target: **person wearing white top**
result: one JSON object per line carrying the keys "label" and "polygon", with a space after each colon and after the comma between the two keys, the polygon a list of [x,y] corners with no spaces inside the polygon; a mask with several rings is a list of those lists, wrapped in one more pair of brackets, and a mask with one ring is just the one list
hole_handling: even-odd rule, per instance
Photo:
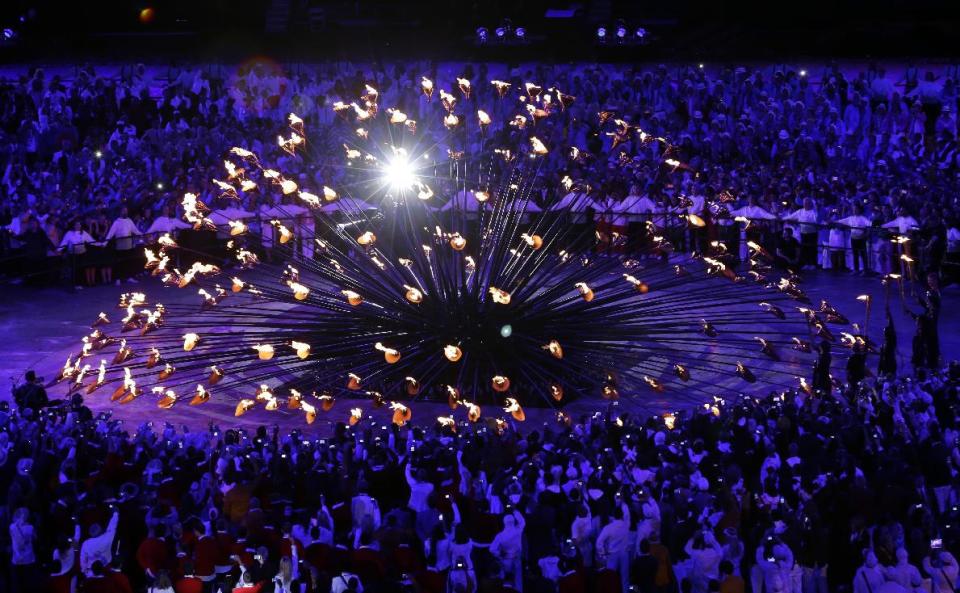
{"label": "person wearing white top", "polygon": [[571,526],[571,538],[574,544],[578,549],[586,567],[592,566],[593,562],[593,521],[588,507],[582,506],[573,522]]}
{"label": "person wearing white top", "polygon": [[719,565],[723,555],[723,550],[711,531],[707,529],[695,534],[689,539],[684,548],[690,559],[689,576],[693,586],[692,593],[705,593],[708,589],[708,583],[710,579],[717,579],[719,575]]}
{"label": "person wearing white top", "polygon": [[[759,220],[775,220],[776,216],[756,203],[756,199],[753,195],[749,196],[747,205],[730,211],[730,216],[734,218],[743,218],[748,222],[740,226],[739,233],[739,246],[738,250],[739,256],[742,261],[746,261],[749,256],[747,241],[747,227],[752,221]],[[725,221],[720,220],[721,224]]]}
{"label": "person wearing white top", "polygon": [[90,537],[81,544],[80,553],[80,569],[87,577],[92,575],[91,568],[94,563],[99,560],[103,566],[108,566],[112,559],[112,546],[119,520],[119,513],[114,511],[106,530],[102,531],[99,525],[95,524],[90,526]]}
{"label": "person wearing white top", "polygon": [[16,510],[9,528],[11,550],[10,563],[13,569],[13,590],[27,591],[36,585],[34,581],[37,563],[34,547],[36,536],[34,526],[29,523],[29,509],[22,507]]}
{"label": "person wearing white top", "polygon": [[380,528],[381,516],[380,510],[376,500],[367,494],[362,490],[351,500],[351,511],[354,529],[359,531],[368,530],[372,533]]}
{"label": "person wearing white top", "polygon": [[731,211],[730,215],[734,217],[742,217],[751,220],[774,220],[776,217],[771,213],[762,207],[756,204],[754,196],[749,196],[747,205]]}
{"label": "person wearing white top", "polygon": [[628,223],[624,202],[611,195],[592,199],[591,205],[595,211],[596,235],[599,241],[598,249],[615,253],[622,252],[627,239]]}
{"label": "person wearing white top", "polygon": [[922,590],[923,579],[918,568],[909,563],[908,554],[905,548],[901,547],[896,550],[897,563],[884,569],[885,575],[888,581],[892,581],[897,583],[909,591],[918,593]]}
{"label": "person wearing white top", "polygon": [[803,207],[785,216],[783,220],[795,221],[799,223],[801,249],[800,260],[802,268],[811,269],[816,267],[817,259],[818,215],[812,199],[806,197],[803,202]]}
{"label": "person wearing white top", "polygon": [[641,196],[639,187],[635,185],[631,187],[630,194],[623,199],[623,211],[626,213],[628,222],[644,222],[651,219],[651,215],[660,209],[657,203],[644,193]]}
{"label": "person wearing white top", "polygon": [[939,549],[932,549],[929,555],[923,559],[922,564],[925,572],[930,576],[932,582],[931,593],[955,593],[960,576],[960,572],[957,561],[951,553],[945,550]]}
{"label": "person wearing white top", "polygon": [[887,580],[882,567],[878,563],[877,559],[873,551],[868,549],[864,555],[864,564],[859,567],[854,576],[853,583],[853,589],[854,593],[874,593],[878,591]]}
{"label": "person wearing white top", "polygon": [[892,229],[896,229],[902,235],[908,234],[911,230],[915,230],[919,228],[919,224],[915,218],[907,214],[905,210],[902,207],[898,212],[898,216],[893,220],[882,225],[883,228]]}
{"label": "person wearing white top", "polygon": [[862,262],[862,272],[865,273],[869,271],[867,252],[867,229],[872,226],[872,221],[863,215],[863,208],[859,202],[855,202],[853,206],[853,214],[844,218],[837,220],[836,224],[842,225],[850,228],[850,241],[852,253],[853,267],[855,273],[861,273],[861,260]]}
{"label": "person wearing white top", "polygon": [[596,551],[598,564],[602,564],[609,569],[618,571],[622,582],[623,590],[627,590],[629,583],[629,556],[630,526],[623,518],[622,510],[619,506],[614,508],[609,523],[601,529],[596,542]]}
{"label": "person wearing white top", "polygon": [[794,557],[791,549],[784,543],[769,539],[764,543],[757,547],[754,568],[754,582],[762,582],[764,593],[789,593],[792,589],[792,576],[794,565]]}
{"label": "person wearing white top", "polygon": [[430,483],[424,470],[418,470],[416,477],[414,477],[410,464],[408,463],[405,469],[405,477],[410,489],[410,495],[408,503],[408,508],[418,513],[427,509],[429,496],[434,491],[434,485]]}
{"label": "person wearing white top", "polygon": [[345,571],[338,575],[332,578],[330,593],[362,593],[363,587],[357,575]]}
{"label": "person wearing white top", "polygon": [[168,233],[173,233],[181,229],[191,228],[191,225],[177,218],[170,216],[170,208],[164,205],[161,215],[154,220],[144,234],[148,236],[151,241],[156,240],[161,234]]}
{"label": "person wearing white top", "polygon": [[[115,240],[114,249],[116,256],[115,267],[117,271],[117,276],[130,276],[138,266],[138,258],[134,256],[135,237],[142,234],[129,216],[127,207],[122,207],[121,216],[114,220],[105,238],[105,241]],[[135,282],[132,276],[129,281]]]}
{"label": "person wearing white top", "polygon": [[514,509],[512,515],[508,515],[503,518],[503,529],[494,538],[489,549],[491,554],[499,560],[503,571],[503,578],[506,583],[513,582],[513,587],[518,591],[522,591],[523,576],[522,545],[523,532],[525,525],[525,521],[522,515]]}
{"label": "person wearing white top", "polygon": [[[65,233],[59,245],[59,249],[72,257],[74,271],[83,270],[85,285],[92,286],[95,282],[96,274],[96,270],[95,266],[90,265],[90,260],[87,256],[87,245],[96,242],[93,238],[87,231],[82,228],[82,223],[78,220],[74,224],[74,228]],[[79,287],[79,278],[75,277],[75,284]]]}

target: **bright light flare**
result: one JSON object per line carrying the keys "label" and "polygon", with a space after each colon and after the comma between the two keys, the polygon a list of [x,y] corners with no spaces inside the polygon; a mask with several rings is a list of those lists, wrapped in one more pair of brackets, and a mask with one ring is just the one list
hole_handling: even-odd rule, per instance
{"label": "bright light flare", "polygon": [[417,182],[417,178],[414,172],[414,168],[407,158],[401,156],[397,156],[389,161],[383,169],[383,180],[391,189],[403,191],[412,188]]}

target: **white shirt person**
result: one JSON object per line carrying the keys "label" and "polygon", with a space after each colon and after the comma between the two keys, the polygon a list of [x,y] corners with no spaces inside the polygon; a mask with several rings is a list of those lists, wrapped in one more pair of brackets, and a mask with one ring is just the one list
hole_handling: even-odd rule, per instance
{"label": "white shirt person", "polygon": [[152,238],[157,237],[165,233],[173,233],[179,230],[184,229],[191,228],[191,225],[175,217],[169,216],[170,212],[168,207],[164,207],[161,214],[151,224],[144,234]]}
{"label": "white shirt person", "polygon": [[105,238],[105,242],[115,238],[115,248],[119,251],[126,251],[134,248],[134,236],[139,236],[142,234],[133,221],[129,217],[127,208],[123,207],[120,217],[114,220]]}
{"label": "white shirt person", "polygon": [[80,223],[76,223],[74,229],[68,231],[64,234],[59,246],[60,250],[64,250],[73,255],[81,255],[85,253],[87,245],[95,243],[94,239],[87,231],[82,229]]}

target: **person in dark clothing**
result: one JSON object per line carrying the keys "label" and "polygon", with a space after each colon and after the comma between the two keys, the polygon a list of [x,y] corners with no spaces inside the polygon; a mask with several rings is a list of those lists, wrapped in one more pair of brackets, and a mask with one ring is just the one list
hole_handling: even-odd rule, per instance
{"label": "person in dark clothing", "polygon": [[830,343],[826,340],[822,340],[819,346],[819,354],[817,360],[814,364],[812,386],[815,392],[829,396],[832,392],[832,385],[830,375],[830,370],[832,357]]}
{"label": "person in dark clothing", "polygon": [[911,361],[915,369],[924,368],[935,369],[939,365],[940,351],[938,324],[941,305],[941,300],[938,283],[938,277],[935,272],[927,273],[928,290],[918,298],[919,303],[923,308],[922,312],[916,313],[908,309],[905,311],[916,321],[916,333],[913,340],[913,344]]}
{"label": "person in dark clothing", "polygon": [[31,218],[28,224],[27,230],[18,237],[21,244],[21,252],[25,271],[33,283],[42,284],[46,282],[48,274],[47,265],[46,266],[48,253],[55,249],[48,236],[40,227],[36,218]]}
{"label": "person in dark clothing", "polygon": [[855,343],[850,356],[848,359],[846,368],[847,374],[847,382],[852,390],[866,377],[866,348],[865,344]]}
{"label": "person in dark clothing", "polygon": [[29,408],[38,411],[49,404],[49,399],[41,380],[38,380],[33,370],[28,370],[25,374],[25,382],[13,388],[13,398],[19,408]]}
{"label": "person in dark clothing", "polygon": [[897,365],[896,357],[897,343],[897,338],[892,316],[888,306],[886,313],[888,321],[883,333],[884,338],[880,350],[877,372],[879,376],[892,375],[896,375]]}
{"label": "person in dark clothing", "polygon": [[643,539],[639,545],[640,554],[635,559],[631,568],[631,582],[637,586],[637,590],[641,593],[651,593],[655,591],[655,579],[659,564],[657,559],[650,552],[650,544],[647,539]]}
{"label": "person in dark clothing", "polygon": [[800,244],[794,236],[792,227],[785,227],[781,238],[776,249],[776,256],[775,261],[778,268],[785,269],[798,269],[799,265],[799,256]]}

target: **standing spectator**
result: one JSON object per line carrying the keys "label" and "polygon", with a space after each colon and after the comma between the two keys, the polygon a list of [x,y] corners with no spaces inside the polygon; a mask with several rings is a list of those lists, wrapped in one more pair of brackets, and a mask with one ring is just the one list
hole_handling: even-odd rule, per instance
{"label": "standing spectator", "polygon": [[114,511],[105,532],[99,523],[91,524],[88,530],[89,537],[80,546],[80,568],[82,573],[86,575],[92,574],[91,570],[94,563],[99,562],[102,567],[108,566],[112,558],[112,548],[119,520],[119,513]]}
{"label": "standing spectator", "polygon": [[817,226],[819,218],[812,199],[804,198],[803,207],[784,217],[785,220],[798,222],[800,231],[800,253],[799,262],[802,269],[814,269],[817,265],[817,241],[819,230]]}
{"label": "standing spectator", "polygon": [[30,514],[28,508],[22,507],[16,509],[13,514],[13,519],[9,528],[11,547],[11,554],[10,561],[12,570],[14,591],[25,591],[35,586],[38,581],[39,574],[35,549],[36,532],[33,525],[29,522]]}
{"label": "standing spectator", "polygon": [[120,216],[113,221],[104,239],[106,241],[114,240],[114,247],[117,276],[116,282],[118,286],[121,279],[126,278],[131,282],[137,282],[133,275],[138,266],[138,259],[134,253],[135,243],[135,237],[142,234],[129,216],[128,208],[124,206],[121,210]]}

